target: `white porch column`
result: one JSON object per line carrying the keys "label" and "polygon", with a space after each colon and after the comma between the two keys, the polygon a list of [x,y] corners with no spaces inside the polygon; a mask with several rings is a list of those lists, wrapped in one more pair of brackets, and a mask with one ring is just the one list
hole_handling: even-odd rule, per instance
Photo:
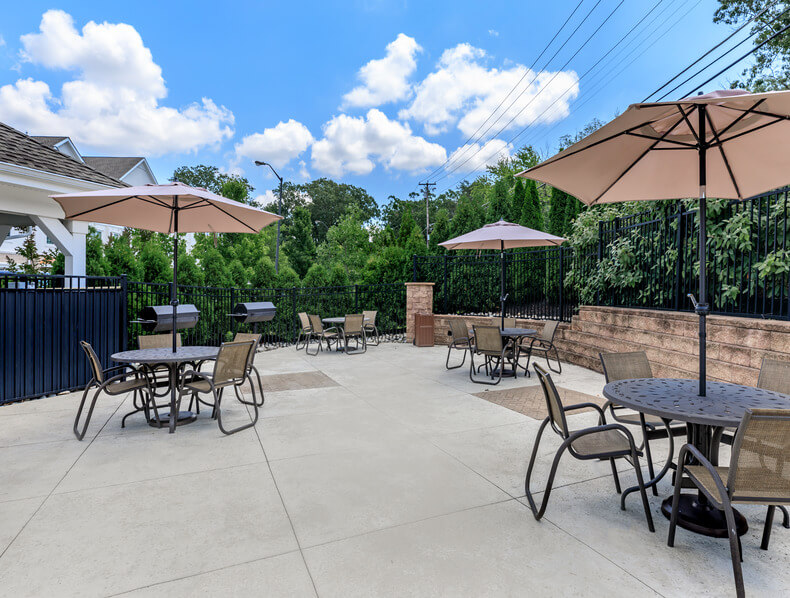
{"label": "white porch column", "polygon": [[89,227],[88,223],[76,221],[62,221],[55,218],[31,215],[30,217],[52,240],[65,257],[65,274],[84,276],[86,272],[86,237]]}

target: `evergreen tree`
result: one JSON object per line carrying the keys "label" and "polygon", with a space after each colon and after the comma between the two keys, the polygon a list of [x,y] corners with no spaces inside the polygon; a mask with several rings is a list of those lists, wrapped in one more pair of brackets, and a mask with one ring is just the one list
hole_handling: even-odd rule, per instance
{"label": "evergreen tree", "polygon": [[178,280],[179,285],[203,286],[205,281],[204,271],[198,265],[194,255],[185,251],[179,250],[179,256],[177,268]]}
{"label": "evergreen tree", "polygon": [[469,232],[474,229],[475,214],[470,197],[462,196],[459,201],[454,215],[450,225],[452,237],[456,237]]}
{"label": "evergreen tree", "polygon": [[142,272],[143,282],[154,282],[167,283],[172,281],[172,266],[170,257],[159,243],[151,242],[143,244],[139,256],[139,260]]}
{"label": "evergreen tree", "polygon": [[430,238],[430,253],[434,254],[439,253],[444,253],[445,249],[438,244],[451,238],[451,224],[449,216],[449,212],[445,208],[441,208],[437,213],[432,228]]}
{"label": "evergreen tree", "polygon": [[315,261],[317,254],[316,246],[312,236],[312,224],[309,211],[303,207],[299,206],[294,211],[292,221],[288,229],[287,241],[283,246],[283,251],[287,254],[291,264],[298,275],[304,276]]}
{"label": "evergreen tree", "polygon": [[401,223],[398,235],[398,244],[404,247],[411,237],[414,231],[417,230],[417,226],[414,220],[410,207],[406,207],[401,217]]}
{"label": "evergreen tree", "polygon": [[281,265],[279,272],[276,277],[276,287],[281,288],[291,288],[300,286],[301,282],[297,273],[288,265]]}
{"label": "evergreen tree", "polygon": [[108,268],[108,274],[112,276],[118,276],[126,274],[130,280],[137,281],[142,280],[142,274],[139,262],[131,245],[131,239],[128,230],[121,234],[111,236],[104,248],[105,257]]}
{"label": "evergreen tree", "polygon": [[527,180],[524,186],[525,192],[525,198],[519,223],[523,226],[537,230],[543,230],[544,226],[542,208],[535,181],[531,180]]}
{"label": "evergreen tree", "polygon": [[[100,233],[95,227],[89,227],[89,231],[86,237],[86,274],[90,276],[103,276],[107,275],[108,267],[104,257],[104,249]],[[27,263],[32,263],[26,255]],[[35,250],[35,244],[33,241],[33,247]]]}
{"label": "evergreen tree", "polygon": [[[270,257],[265,255],[261,257],[253,270],[250,284],[256,288],[273,288],[278,286],[277,275],[274,264]],[[293,270],[289,268],[294,274],[298,281],[298,276]],[[279,271],[283,272],[284,268]]]}
{"label": "evergreen tree", "polygon": [[566,200],[566,211],[564,221],[563,236],[567,237],[572,231],[572,225],[575,219],[582,210],[584,205],[575,197],[567,195]]}
{"label": "evergreen tree", "polygon": [[[523,222],[525,211],[525,204],[527,197],[525,185],[522,178],[517,178],[513,189],[512,208],[512,213],[509,220],[512,222],[521,224],[527,226]],[[527,180],[527,185],[530,183]]]}
{"label": "evergreen tree", "polygon": [[231,286],[231,280],[229,276],[226,261],[218,249],[210,246],[205,248],[200,257],[200,265],[204,273],[205,282],[206,286],[223,287]]}
{"label": "evergreen tree", "polygon": [[488,193],[488,201],[487,222],[495,222],[501,219],[508,219],[511,207],[511,201],[507,182],[503,179],[498,179]]}
{"label": "evergreen tree", "polygon": [[566,225],[565,221],[567,210],[566,204],[568,195],[563,191],[557,188],[552,188],[551,192],[548,230],[552,235],[562,236]]}
{"label": "evergreen tree", "polygon": [[315,263],[308,270],[302,281],[303,287],[319,287],[328,286],[329,280],[329,275],[325,268],[322,265]]}
{"label": "evergreen tree", "polygon": [[345,268],[339,263],[335,263],[329,272],[328,279],[328,286],[346,286],[350,284],[348,275]]}

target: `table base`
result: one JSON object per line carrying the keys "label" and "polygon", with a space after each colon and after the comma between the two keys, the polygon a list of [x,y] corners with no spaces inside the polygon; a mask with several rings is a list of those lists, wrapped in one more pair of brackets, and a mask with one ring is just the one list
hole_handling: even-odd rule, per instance
{"label": "table base", "polygon": [[[170,414],[168,413],[160,413],[158,418],[154,415],[150,418],[149,423],[150,426],[158,428],[169,428]],[[179,411],[176,423],[177,426],[186,425],[195,422],[197,419],[197,415],[190,411]]]}
{"label": "table base", "polygon": [[[724,512],[708,504],[701,504],[697,494],[686,494],[680,494],[679,501],[678,526],[698,534],[719,538],[728,538],[728,533]],[[748,523],[741,513],[733,508],[737,533],[740,537],[748,531]],[[670,520],[672,509],[672,496],[663,500],[661,510],[666,518]]]}

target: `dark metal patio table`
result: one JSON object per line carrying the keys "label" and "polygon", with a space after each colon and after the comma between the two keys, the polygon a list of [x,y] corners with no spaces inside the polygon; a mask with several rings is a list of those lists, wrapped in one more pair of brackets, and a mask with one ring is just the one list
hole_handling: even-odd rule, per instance
{"label": "dark metal patio table", "polygon": [[[694,445],[714,465],[718,465],[718,451],[724,428],[737,428],[747,409],[760,408],[790,409],[790,396],[779,393],[747,386],[713,381],[707,381],[707,396],[699,396],[699,381],[691,379],[645,378],[620,380],[608,383],[603,390],[604,396],[616,404],[647,414],[659,417],[667,424],[672,420],[685,422],[687,426],[687,442]],[[685,529],[704,535],[724,538],[728,537],[724,513],[710,505],[704,495],[700,492],[695,494],[681,494],[679,507],[678,524]],[[735,510],[736,524],[739,536],[749,530],[746,520],[739,512]],[[662,511],[667,518],[671,516],[672,500],[671,495],[662,502]]]}
{"label": "dark metal patio table", "polygon": [[[520,338],[537,335],[537,330],[524,328],[500,328],[500,334],[503,338],[516,340],[517,342]],[[518,367],[517,359],[511,366],[510,370],[504,369],[503,372],[503,376],[508,375],[513,375],[514,370]],[[491,378],[495,377],[498,373],[498,368],[492,372]],[[469,329],[470,339],[473,335],[473,329]],[[528,371],[526,375],[530,375]]]}
{"label": "dark metal patio table", "polygon": [[177,425],[184,425],[195,421],[197,416],[190,411],[177,411],[178,368],[182,363],[194,363],[202,361],[216,359],[219,347],[205,346],[187,346],[178,347],[176,353],[169,348],[144,349],[119,352],[111,355],[111,359],[120,363],[135,363],[152,367],[160,365],[166,366],[169,371],[169,381],[171,396],[169,414],[162,414],[156,419],[149,420],[149,425],[160,428],[165,421],[169,421],[169,432],[173,433]]}

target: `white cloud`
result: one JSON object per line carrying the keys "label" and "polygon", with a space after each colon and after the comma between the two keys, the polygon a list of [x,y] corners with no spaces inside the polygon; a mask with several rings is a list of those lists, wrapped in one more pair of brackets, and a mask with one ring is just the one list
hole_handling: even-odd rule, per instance
{"label": "white cloud", "polygon": [[423,50],[414,39],[402,33],[386,47],[386,54],[384,58],[372,60],[359,69],[358,78],[362,81],[362,85],[356,87],[343,96],[343,106],[358,107],[367,107],[378,106],[385,103],[406,100],[411,96],[411,87],[408,80],[416,67],[415,55]]}
{"label": "white cloud", "polygon": [[[522,77],[526,75],[518,88],[504,103],[497,115],[502,112],[536,75],[521,64],[502,69],[487,67],[485,63],[487,56],[484,50],[462,43],[443,52],[436,70],[416,86],[414,99],[408,107],[400,111],[399,116],[403,120],[412,119],[423,124],[427,134],[438,134],[455,125],[464,135],[472,135]],[[541,72],[491,130],[495,133],[515,116],[508,128],[519,128],[532,124],[545,124],[565,118],[569,113],[569,104],[578,94],[578,77],[574,71]],[[555,107],[542,114],[550,105]]]}
{"label": "white cloud", "polygon": [[49,9],[42,17],[39,32],[22,36],[21,60],[47,69],[76,72],[76,77],[64,83],[58,97],[45,82],[26,77],[0,87],[0,114],[4,121],[35,134],[66,134],[79,143],[95,148],[117,152],[156,155],[172,152],[186,152],[218,144],[232,136],[233,113],[207,98],[178,109],[159,105],[168,94],[161,70],[135,29],[131,25],[89,22],[78,32],[69,13]]}
{"label": "white cloud", "polygon": [[267,205],[276,204],[277,198],[276,194],[271,190],[266,190],[263,194],[259,194],[254,198],[254,202],[260,207],[262,208]]}
{"label": "white cloud", "polygon": [[512,145],[500,139],[491,139],[482,145],[478,143],[467,144],[456,149],[451,155],[448,161],[448,170],[454,173],[467,174],[484,169],[488,165],[494,165],[502,158],[508,158],[512,149]]}
{"label": "white cloud", "polygon": [[2,47],[6,45],[6,42],[2,34],[0,34],[0,47]]}
{"label": "white cloud", "polygon": [[499,32],[497,30],[493,29],[489,29],[488,32],[492,37],[497,37],[499,36]]}
{"label": "white cloud", "polygon": [[313,137],[305,125],[292,119],[285,122],[279,122],[275,127],[264,129],[263,133],[254,133],[243,138],[241,142],[235,145],[235,151],[237,162],[244,158],[269,162],[276,168],[281,168],[305,151],[314,141]]}
{"label": "white cloud", "polygon": [[380,110],[370,109],[365,117],[353,117],[343,114],[334,117],[323,126],[324,137],[312,145],[312,166],[318,170],[333,176],[340,176],[348,172],[360,175],[370,173],[378,163],[389,169],[402,170],[415,172],[440,164],[445,160],[446,152],[442,146],[413,135],[410,127],[406,124],[391,120]]}

